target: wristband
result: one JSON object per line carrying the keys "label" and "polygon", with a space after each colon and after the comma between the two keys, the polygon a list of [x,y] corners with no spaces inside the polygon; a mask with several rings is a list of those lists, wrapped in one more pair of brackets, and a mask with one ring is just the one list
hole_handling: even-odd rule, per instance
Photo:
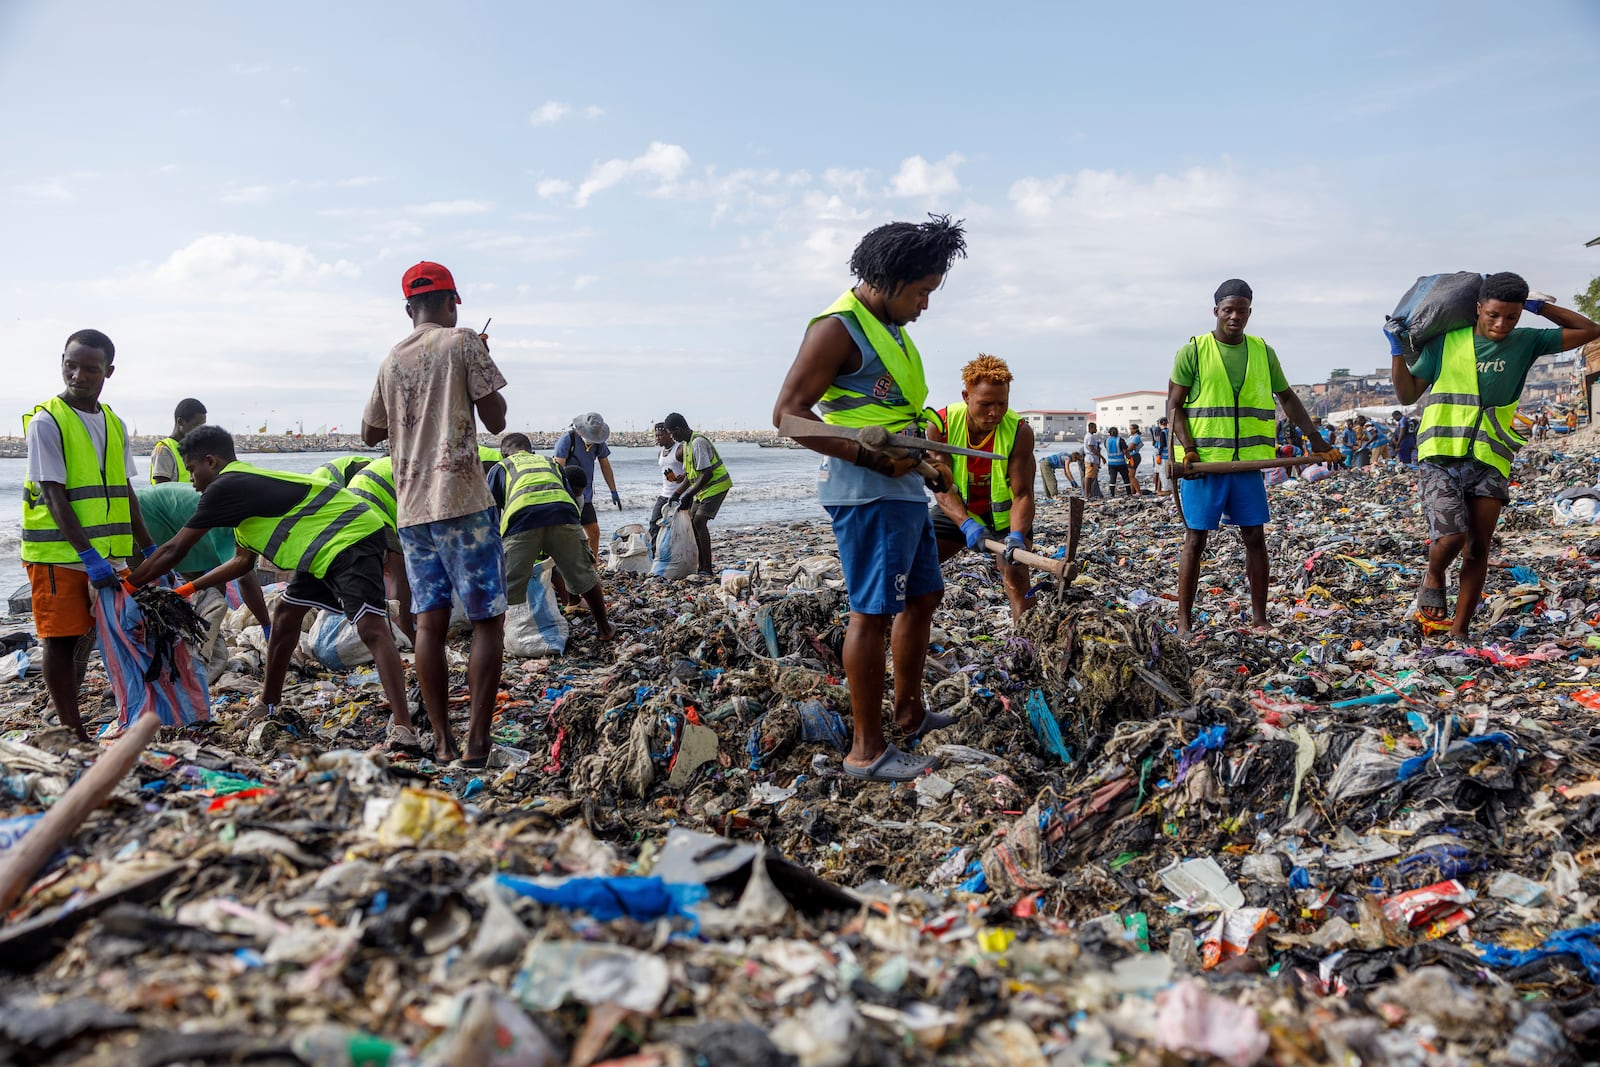
{"label": "wristband", "polygon": [[193,582],[186,582],[174,588],[174,592],[178,595],[185,598],[191,597],[196,591]]}

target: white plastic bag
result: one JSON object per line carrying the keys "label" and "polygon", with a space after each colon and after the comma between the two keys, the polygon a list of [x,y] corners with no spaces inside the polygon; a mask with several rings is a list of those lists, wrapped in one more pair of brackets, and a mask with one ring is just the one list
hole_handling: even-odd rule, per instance
{"label": "white plastic bag", "polygon": [[644,526],[636,522],[617,528],[613,533],[608,548],[607,570],[614,572],[648,574],[651,568],[650,548]]}
{"label": "white plastic bag", "polygon": [[675,510],[668,522],[664,523],[657,536],[655,559],[651,569],[652,575],[670,579],[681,579],[695,572],[698,567],[698,552],[695,540],[692,520],[687,510]]}
{"label": "white plastic bag", "polygon": [[[319,609],[309,630],[301,634],[300,649],[303,654],[329,668],[337,670],[373,663],[373,656],[360,636],[354,623],[342,614]],[[389,625],[397,647],[409,647],[409,642],[391,621]]]}
{"label": "white plastic bag", "polygon": [[560,611],[552,581],[553,563],[547,559],[537,563],[528,584],[528,595],[525,603],[510,605],[507,610],[505,625],[505,652],[520,657],[559,655],[564,652],[569,633],[569,623]]}

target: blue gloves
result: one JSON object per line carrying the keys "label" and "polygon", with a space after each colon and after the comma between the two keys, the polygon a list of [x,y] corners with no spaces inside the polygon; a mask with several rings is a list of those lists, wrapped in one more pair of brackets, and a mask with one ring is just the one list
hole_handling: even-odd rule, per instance
{"label": "blue gloves", "polygon": [[1389,343],[1391,357],[1404,356],[1404,348],[1397,333],[1385,329],[1383,332]]}
{"label": "blue gloves", "polygon": [[1541,315],[1547,302],[1543,299],[1527,299],[1524,304],[1524,309],[1529,312],[1536,315]]}
{"label": "blue gloves", "polygon": [[95,588],[108,588],[120,585],[119,580],[108,560],[92,547],[77,553],[84,566],[88,579]]}
{"label": "blue gloves", "polygon": [[614,505],[620,510],[622,509],[619,492],[616,490],[611,490],[611,499]]}
{"label": "blue gloves", "polygon": [[144,558],[147,560],[153,556],[158,550],[158,545],[150,545],[141,550]]}
{"label": "blue gloves", "polygon": [[270,641],[271,633],[271,623],[264,623],[262,626],[264,638]]}
{"label": "blue gloves", "polygon": [[1025,548],[1025,540],[1023,534],[1019,531],[1011,531],[1006,536],[1004,540],[1006,545],[1011,548]]}
{"label": "blue gloves", "polygon": [[988,532],[985,526],[977,520],[970,517],[962,523],[960,528],[966,540],[966,546],[970,549],[979,549]]}

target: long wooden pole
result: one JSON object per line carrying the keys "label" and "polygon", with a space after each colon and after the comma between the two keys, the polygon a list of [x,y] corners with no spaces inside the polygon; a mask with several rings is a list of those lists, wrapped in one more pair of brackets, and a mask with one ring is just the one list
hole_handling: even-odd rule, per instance
{"label": "long wooden pole", "polygon": [[0,917],[12,908],[46,863],[102,803],[134,765],[161,725],[159,715],[146,713],[127,729],[62,796],[12,850],[10,856],[0,867]]}

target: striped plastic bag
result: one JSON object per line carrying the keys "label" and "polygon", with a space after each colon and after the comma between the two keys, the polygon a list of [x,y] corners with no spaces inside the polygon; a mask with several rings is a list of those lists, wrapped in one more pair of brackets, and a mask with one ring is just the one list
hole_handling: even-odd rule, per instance
{"label": "striped plastic bag", "polygon": [[144,678],[155,657],[146,635],[144,616],[135,599],[119,587],[96,590],[97,603],[96,618],[97,637],[118,710],[117,730],[124,729],[146,711],[154,711],[166,726],[185,726],[210,719],[205,664],[183,643],[173,651],[174,666],[147,683]]}

